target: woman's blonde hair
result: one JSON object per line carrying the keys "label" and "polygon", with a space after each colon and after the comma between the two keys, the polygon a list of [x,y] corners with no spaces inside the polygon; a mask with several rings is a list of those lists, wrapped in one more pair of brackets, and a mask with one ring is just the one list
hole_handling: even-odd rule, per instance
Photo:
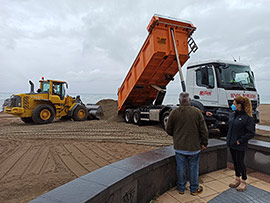
{"label": "woman's blonde hair", "polygon": [[250,99],[248,97],[238,96],[233,100],[235,100],[237,104],[241,104],[242,109],[245,111],[248,116],[252,117],[252,105]]}

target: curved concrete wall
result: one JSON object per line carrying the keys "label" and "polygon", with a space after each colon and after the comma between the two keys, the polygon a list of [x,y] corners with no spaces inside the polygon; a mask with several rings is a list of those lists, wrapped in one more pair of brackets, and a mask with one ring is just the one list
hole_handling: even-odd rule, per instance
{"label": "curved concrete wall", "polygon": [[[60,202],[67,202],[74,203],[78,202],[105,203],[120,203],[137,202],[141,203],[148,202],[154,197],[163,193],[176,184],[176,172],[175,154],[172,146],[169,146],[137,155],[131,157],[109,165],[76,179],[57,188],[31,201],[32,203],[43,202],[53,203]],[[200,158],[200,174],[206,173],[227,167],[227,158],[226,143],[223,141],[210,138],[207,150],[203,151]]]}
{"label": "curved concrete wall", "polygon": [[[268,142],[257,140],[252,140],[254,139],[250,140],[249,139],[248,150],[246,153],[245,158],[244,160],[247,167],[266,174],[269,175],[270,175],[270,142]],[[232,162],[231,154],[229,148],[227,154],[228,160],[228,161]],[[226,138],[221,138],[226,141]]]}

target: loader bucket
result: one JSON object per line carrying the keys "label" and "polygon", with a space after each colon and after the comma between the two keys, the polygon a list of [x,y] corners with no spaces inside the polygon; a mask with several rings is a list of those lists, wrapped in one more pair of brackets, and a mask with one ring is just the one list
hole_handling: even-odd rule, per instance
{"label": "loader bucket", "polygon": [[101,106],[100,105],[90,104],[86,104],[86,108],[88,109],[88,119],[92,120],[93,119],[100,119],[103,115],[104,117],[104,114]]}

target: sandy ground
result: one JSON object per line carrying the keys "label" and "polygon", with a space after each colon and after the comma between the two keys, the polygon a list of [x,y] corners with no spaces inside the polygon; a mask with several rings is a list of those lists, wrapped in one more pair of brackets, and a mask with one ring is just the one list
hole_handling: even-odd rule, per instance
{"label": "sandy ground", "polygon": [[[35,125],[25,124],[18,118],[4,113],[0,113],[0,202],[28,202],[36,197],[72,180],[104,166],[136,154],[160,147],[172,144],[172,139],[163,130],[159,125],[138,126],[124,123],[121,118],[117,117],[117,102],[109,99],[98,102],[103,108],[105,115],[102,120],[94,120],[81,122],[67,121],[56,121],[47,125]],[[270,105],[260,105],[262,125],[270,125]],[[266,137],[269,132],[261,131]]]}

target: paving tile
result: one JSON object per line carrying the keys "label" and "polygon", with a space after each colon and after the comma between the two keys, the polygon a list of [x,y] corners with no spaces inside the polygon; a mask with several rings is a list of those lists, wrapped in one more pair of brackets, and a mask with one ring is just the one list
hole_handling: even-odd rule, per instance
{"label": "paving tile", "polygon": [[204,191],[198,196],[194,196],[190,195],[189,186],[189,182],[187,182],[186,190],[184,195],[179,194],[177,188],[175,187],[158,198],[156,202],[159,203],[183,203],[181,202],[188,203],[196,203],[207,202],[214,199],[214,200],[224,193],[226,194],[235,193],[237,198],[235,199],[240,200],[239,194],[244,195],[245,199],[254,199],[253,201],[257,202],[255,197],[257,193],[250,195],[248,193],[253,187],[257,187],[257,189],[261,189],[265,191],[270,192],[270,183],[260,180],[250,175],[248,175],[247,183],[249,184],[247,192],[243,193],[239,193],[235,189],[229,188],[228,184],[234,181],[235,177],[234,174],[234,170],[230,169],[231,168],[226,168],[200,176],[199,177],[199,182],[203,187]]}
{"label": "paving tile", "polygon": [[199,199],[196,200],[188,202],[186,203],[206,203],[206,201]]}
{"label": "paving tile", "polygon": [[222,174],[222,170],[217,170],[219,171],[215,171],[207,174],[209,176],[215,179],[219,179],[227,177],[227,175],[223,173]]}
{"label": "paving tile", "polygon": [[257,172],[250,173],[248,177],[252,176],[253,177],[266,182],[270,183],[270,175],[269,175],[256,171]]}
{"label": "paving tile", "polygon": [[176,199],[180,202],[183,203],[193,201],[199,199],[199,196],[194,196],[190,195],[190,192],[186,190],[185,189],[185,193],[182,195],[181,193],[180,195],[177,189],[176,190],[172,190],[168,191],[168,194],[175,198]]}
{"label": "paving tile", "polygon": [[231,176],[217,180],[219,181],[227,185],[227,186],[235,180],[235,178]]}
{"label": "paving tile", "polygon": [[189,190],[190,184],[189,180],[188,182],[187,180],[186,186],[186,190]]}
{"label": "paving tile", "polygon": [[202,199],[206,201],[207,202],[211,200],[220,194],[221,193],[215,193],[215,194],[204,197]]}
{"label": "paving tile", "polygon": [[[185,190],[190,191],[190,187],[189,189],[190,185],[190,182],[188,180],[186,184]],[[176,189],[177,189],[177,188],[176,187]]]}
{"label": "paving tile", "polygon": [[256,187],[259,188],[268,192],[270,192],[270,183],[269,183],[262,181],[256,181],[258,182],[254,182],[249,185],[252,185]]}
{"label": "paving tile", "polygon": [[235,175],[235,171],[231,169],[227,168],[225,169],[220,170],[220,172],[227,175],[228,176],[234,176]]}
{"label": "paving tile", "polygon": [[155,202],[158,203],[179,203],[179,201],[177,200],[166,192],[167,193],[165,193],[158,198]]}
{"label": "paving tile", "polygon": [[220,192],[222,192],[230,188],[229,187],[229,186],[223,183],[216,180],[217,181],[212,181],[207,183],[207,186],[215,191]]}
{"label": "paving tile", "polygon": [[261,181],[259,179],[249,176],[247,176],[247,181],[245,181],[249,184],[253,183],[254,182]]}
{"label": "paving tile", "polygon": [[206,185],[207,183],[206,184],[202,184],[203,188],[203,192],[197,196],[201,197],[200,198],[215,194],[218,192],[212,189]]}
{"label": "paving tile", "polygon": [[[235,180],[235,176],[227,176],[229,177],[222,178],[217,181],[219,181],[227,185],[228,185],[234,181]],[[249,176],[248,177],[247,182],[248,184],[259,181],[259,179]]]}
{"label": "paving tile", "polygon": [[207,183],[207,182],[215,180],[215,179],[211,177],[206,174],[205,175],[199,176],[199,182],[200,184]]}

